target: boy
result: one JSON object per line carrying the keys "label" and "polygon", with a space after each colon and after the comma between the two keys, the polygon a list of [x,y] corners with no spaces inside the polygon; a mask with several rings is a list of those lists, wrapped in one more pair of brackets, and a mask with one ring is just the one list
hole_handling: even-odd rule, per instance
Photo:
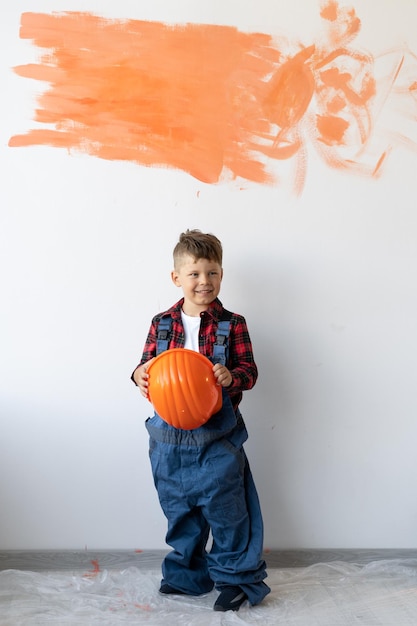
{"label": "boy", "polygon": [[[161,506],[168,521],[166,541],[173,549],[165,558],[162,567],[163,578],[160,588],[161,594],[186,594],[195,596],[209,592],[215,586],[220,592],[214,606],[215,611],[237,610],[247,599],[252,606],[258,604],[271,591],[263,581],[266,576],[266,563],[261,559],[263,544],[263,522],[256,490],[243,446],[248,436],[239,408],[243,390],[253,388],[258,375],[246,322],[242,316],[225,310],[218,298],[223,275],[221,242],[213,234],[205,234],[198,230],[189,230],[181,234],[173,253],[174,269],[171,274],[174,284],[182,289],[184,297],[167,311],[153,317],[140,364],[131,376],[144,397],[148,397],[148,366],[157,353],[158,329],[161,318],[172,320],[166,348],[186,348],[198,351],[214,361],[213,370],[216,381],[222,388],[223,408],[205,424],[194,430],[181,430],[168,425],[156,414],[145,423],[150,436],[150,457],[154,480]],[[226,321],[226,340],[218,341],[216,333],[221,320]],[[211,551],[205,552],[210,530],[213,538]]]}

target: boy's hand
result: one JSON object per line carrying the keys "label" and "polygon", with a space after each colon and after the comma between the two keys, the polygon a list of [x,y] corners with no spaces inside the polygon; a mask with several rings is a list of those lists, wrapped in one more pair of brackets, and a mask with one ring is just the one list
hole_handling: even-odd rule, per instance
{"label": "boy's hand", "polygon": [[133,378],[141,393],[144,397],[148,399],[148,383],[149,375],[147,371],[154,358],[153,358],[148,361],[136,369],[133,375]]}
{"label": "boy's hand", "polygon": [[233,381],[231,372],[223,365],[217,363],[213,368],[213,372],[216,379],[217,384],[221,385],[223,387],[229,387]]}

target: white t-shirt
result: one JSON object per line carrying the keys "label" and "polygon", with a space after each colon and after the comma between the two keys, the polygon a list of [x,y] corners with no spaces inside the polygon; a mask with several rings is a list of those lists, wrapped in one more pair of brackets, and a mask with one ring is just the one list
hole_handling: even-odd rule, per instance
{"label": "white t-shirt", "polygon": [[185,334],[185,341],[184,348],[192,350],[199,352],[199,335],[200,323],[201,319],[200,316],[196,317],[186,315],[181,309],[181,316],[184,328]]}

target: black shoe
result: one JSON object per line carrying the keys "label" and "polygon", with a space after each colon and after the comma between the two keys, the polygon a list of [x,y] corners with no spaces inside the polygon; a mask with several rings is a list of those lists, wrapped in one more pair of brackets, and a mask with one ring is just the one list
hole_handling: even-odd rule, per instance
{"label": "black shoe", "polygon": [[236,586],[229,586],[223,588],[213,607],[215,611],[222,611],[224,612],[230,610],[235,611],[239,610],[240,606],[244,603],[248,596],[243,592],[241,588]]}
{"label": "black shoe", "polygon": [[169,594],[184,595],[184,592],[179,590],[172,587],[167,583],[162,583],[159,592],[163,594]]}

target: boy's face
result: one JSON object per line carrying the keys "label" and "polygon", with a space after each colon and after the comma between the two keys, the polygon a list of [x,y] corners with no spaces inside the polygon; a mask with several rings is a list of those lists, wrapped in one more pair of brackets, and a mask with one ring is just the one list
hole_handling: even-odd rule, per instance
{"label": "boy's face", "polygon": [[171,276],[175,285],[182,288],[184,297],[183,311],[187,314],[193,316],[197,316],[203,311],[215,300],[219,293],[223,275],[223,271],[221,267],[217,262],[206,259],[201,259],[195,260],[192,256],[184,255],[177,262],[176,268],[172,271]]}

